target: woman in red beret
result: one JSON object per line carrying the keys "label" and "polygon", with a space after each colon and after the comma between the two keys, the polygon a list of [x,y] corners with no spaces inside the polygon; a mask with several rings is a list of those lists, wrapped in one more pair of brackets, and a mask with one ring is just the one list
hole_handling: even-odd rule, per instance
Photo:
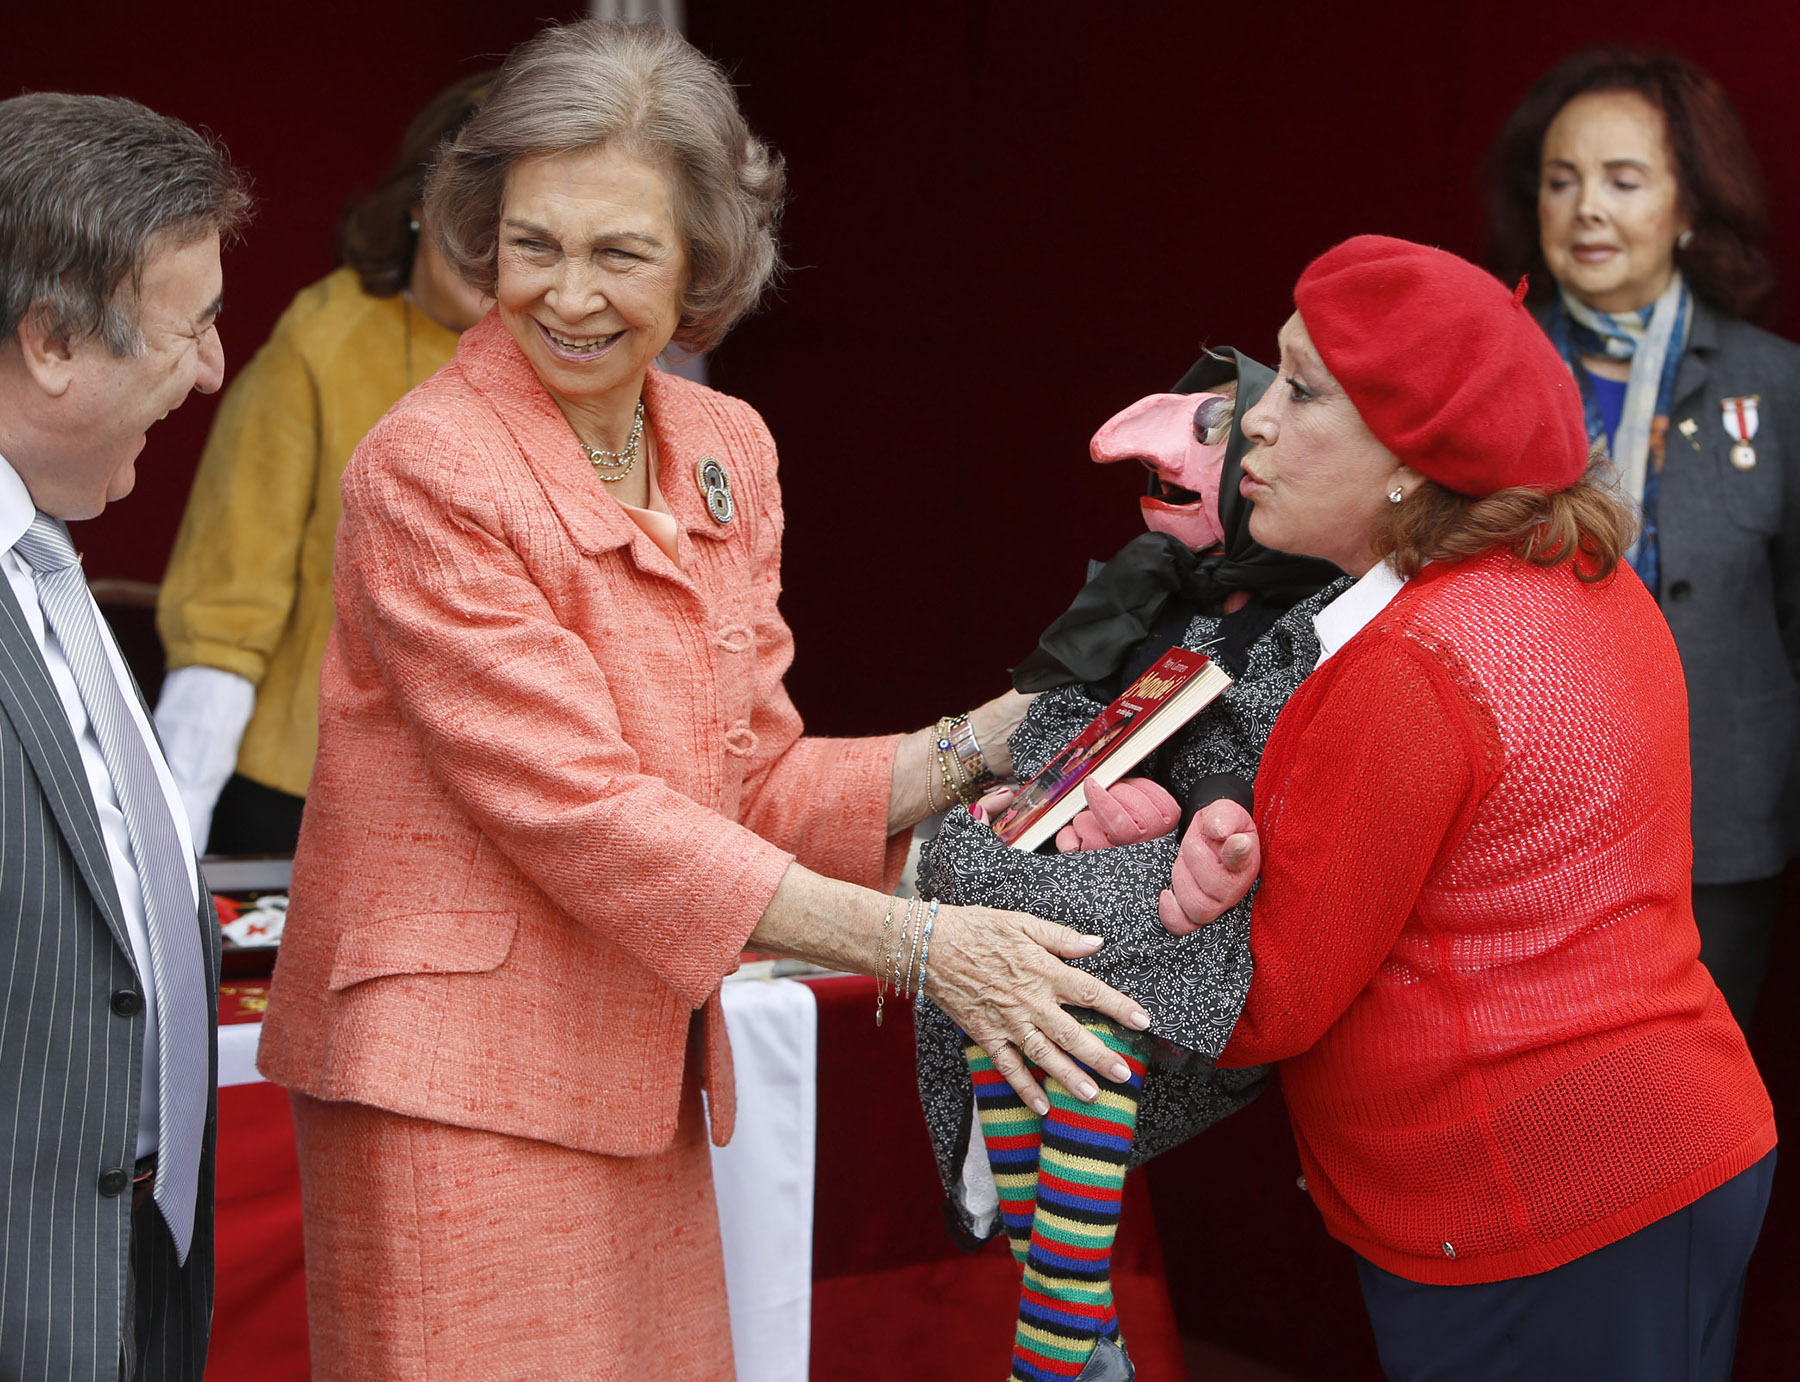
{"label": "woman in red beret", "polygon": [[1208,922],[1261,876],[1250,925],[1255,979],[1221,1066],[1279,1061],[1307,1186],[1331,1233],[1352,1248],[1389,1378],[1726,1379],[1745,1272],[1767,1202],[1776,1138],[1771,1106],[1736,1023],[1699,957],[1691,899],[1686,693],[1674,645],[1643,583],[1616,568],[1635,531],[1629,514],[1591,466],[1577,385],[1516,294],[1459,257],[1399,240],[1360,236],[1318,258],[1299,279],[1276,382],[1247,416],[1243,492],[1255,505],[1250,532],[1267,547],[1330,559],[1359,582],[1317,616],[1321,662],[1280,713],[1259,770],[1254,817],[1222,802],[1190,827],[1162,910],[1175,932]]}

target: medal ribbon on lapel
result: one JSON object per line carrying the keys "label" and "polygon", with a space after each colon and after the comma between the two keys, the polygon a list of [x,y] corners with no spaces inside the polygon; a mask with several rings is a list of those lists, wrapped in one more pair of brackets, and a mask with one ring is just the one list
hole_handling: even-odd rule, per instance
{"label": "medal ribbon on lapel", "polygon": [[1724,398],[1720,401],[1722,424],[1734,442],[1730,454],[1731,462],[1740,470],[1750,470],[1758,463],[1755,451],[1751,444],[1758,430],[1760,395]]}

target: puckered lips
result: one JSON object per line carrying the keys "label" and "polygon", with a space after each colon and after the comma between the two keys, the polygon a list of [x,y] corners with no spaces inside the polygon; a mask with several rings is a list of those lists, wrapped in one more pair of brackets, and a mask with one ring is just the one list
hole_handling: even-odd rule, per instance
{"label": "puckered lips", "polygon": [[625,334],[624,329],[608,334],[574,334],[553,330],[534,318],[533,324],[550,353],[557,358],[575,364],[587,364],[604,357],[618,344]]}

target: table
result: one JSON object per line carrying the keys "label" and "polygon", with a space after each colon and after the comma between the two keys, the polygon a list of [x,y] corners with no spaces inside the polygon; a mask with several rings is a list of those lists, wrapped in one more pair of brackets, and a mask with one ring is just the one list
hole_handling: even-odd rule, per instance
{"label": "table", "polygon": [[[902,1009],[874,1028],[874,981],[860,978],[729,982],[725,994],[739,1084],[739,1132],[715,1160],[740,1382],[796,1382],[803,1377],[990,1382],[1005,1375],[1019,1271],[1001,1242],[963,1254],[941,1226],[939,1189],[913,1081],[911,1015]],[[218,1297],[208,1377],[215,1382],[303,1382],[308,1376],[297,1172],[285,1092],[255,1079],[253,1066],[262,984],[227,984],[222,992]],[[1128,1179],[1115,1276],[1121,1315],[1142,1382],[1173,1382],[1186,1377],[1145,1187],[1136,1175]]]}

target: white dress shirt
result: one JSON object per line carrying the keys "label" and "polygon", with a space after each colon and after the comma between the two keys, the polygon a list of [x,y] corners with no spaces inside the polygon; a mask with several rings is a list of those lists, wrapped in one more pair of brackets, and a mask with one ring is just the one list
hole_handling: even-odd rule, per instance
{"label": "white dress shirt", "polygon": [[[145,1006],[145,1029],[137,1156],[142,1157],[157,1149],[159,1136],[158,1003],[153,974],[144,895],[115,786],[65,656],[55,635],[48,631],[32,571],[13,549],[32,523],[36,510],[25,483],[0,455],[0,566],[44,656],[51,680],[69,720],[96,807]],[[95,609],[109,661],[135,725],[145,739],[184,851],[194,908],[198,907],[198,881],[187,818],[175,783],[145,716],[135,684],[104,620]]]}
{"label": "white dress shirt", "polygon": [[1319,611],[1312,619],[1321,649],[1316,667],[1327,660],[1384,609],[1406,584],[1385,559],[1372,567],[1351,587]]}

